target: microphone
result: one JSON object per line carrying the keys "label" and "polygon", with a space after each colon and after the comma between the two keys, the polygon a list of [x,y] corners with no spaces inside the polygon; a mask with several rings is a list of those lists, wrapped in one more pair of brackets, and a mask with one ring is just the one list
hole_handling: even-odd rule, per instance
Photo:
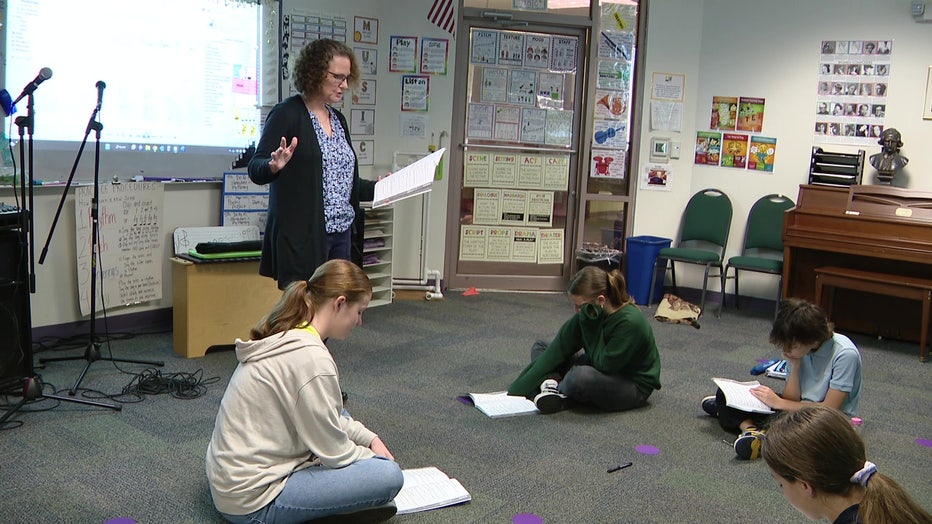
{"label": "microphone", "polygon": [[105,82],[101,80],[96,83],[97,93],[97,101],[96,110],[100,110],[102,103],[103,90],[104,90],[106,86]]}
{"label": "microphone", "polygon": [[23,98],[29,95],[36,90],[37,87],[43,82],[52,77],[52,70],[47,67],[43,67],[38,74],[35,79],[26,86],[21,93],[13,102],[14,105]]}
{"label": "microphone", "polygon": [[0,104],[5,115],[6,116],[10,116],[16,112],[16,108],[13,103],[12,98],[10,94],[5,88],[0,91]]}

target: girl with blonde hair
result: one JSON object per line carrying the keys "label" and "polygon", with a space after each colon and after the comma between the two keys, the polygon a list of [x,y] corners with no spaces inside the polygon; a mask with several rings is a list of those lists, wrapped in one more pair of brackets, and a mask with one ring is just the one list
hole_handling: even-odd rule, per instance
{"label": "girl with blonde hair", "polygon": [[371,299],[372,287],[365,273],[350,261],[335,258],[320,265],[309,279],[291,283],[271,312],[251,330],[251,341],[236,340],[236,355],[239,362],[223,396],[206,455],[206,471],[214,504],[225,519],[233,524],[334,521],[372,522],[389,518],[397,511],[392,502],[404,483],[401,469],[380,437],[345,412],[336,364],[323,342],[324,338],[345,339],[355,326],[362,324],[362,315]]}

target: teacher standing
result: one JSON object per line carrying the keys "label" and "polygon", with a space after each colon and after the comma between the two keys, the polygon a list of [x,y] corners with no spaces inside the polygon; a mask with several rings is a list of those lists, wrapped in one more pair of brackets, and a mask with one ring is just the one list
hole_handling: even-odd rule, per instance
{"label": "teacher standing", "polygon": [[352,148],[348,125],[344,115],[332,106],[341,101],[345,92],[359,79],[359,67],[353,51],[343,43],[327,39],[312,41],[301,50],[294,64],[293,75],[294,87],[299,93],[277,104],[268,115],[255,153],[248,165],[249,178],[256,184],[270,184],[268,216],[263,242],[259,273],[277,280],[280,290],[295,281],[308,279],[318,266],[331,259],[348,259],[362,267],[363,214],[359,202],[372,200],[375,182],[359,178],[357,158]]}

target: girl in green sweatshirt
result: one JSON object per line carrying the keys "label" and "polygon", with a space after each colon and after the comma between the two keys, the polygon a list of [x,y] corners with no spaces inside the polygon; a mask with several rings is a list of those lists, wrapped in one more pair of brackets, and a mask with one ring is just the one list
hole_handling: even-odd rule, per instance
{"label": "girl in green sweatshirt", "polygon": [[567,293],[577,313],[566,321],[552,341],[538,340],[531,348],[532,361],[508,388],[508,394],[532,397],[542,413],[552,413],[564,409],[572,403],[585,404],[607,411],[621,411],[644,406],[653,391],[660,388],[660,360],[653,333],[648,321],[627,292],[625,280],[619,270],[606,271],[594,266],[587,266],[576,273],[570,281]]}

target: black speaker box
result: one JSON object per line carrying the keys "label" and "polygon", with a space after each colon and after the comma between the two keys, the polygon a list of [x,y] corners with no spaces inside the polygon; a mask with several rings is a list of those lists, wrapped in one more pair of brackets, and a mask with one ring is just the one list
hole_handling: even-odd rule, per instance
{"label": "black speaker box", "polygon": [[33,357],[31,343],[31,325],[28,284],[27,249],[24,232],[17,229],[1,229],[0,234],[0,386],[14,385],[33,374]]}

